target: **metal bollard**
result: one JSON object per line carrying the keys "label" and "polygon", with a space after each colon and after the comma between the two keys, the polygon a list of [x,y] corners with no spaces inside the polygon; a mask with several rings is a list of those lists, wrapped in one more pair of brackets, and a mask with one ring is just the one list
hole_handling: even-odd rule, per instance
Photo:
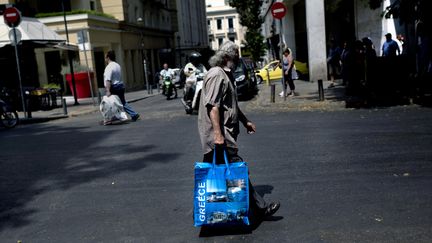
{"label": "metal bollard", "polygon": [[67,115],[68,114],[66,100],[65,98],[62,99],[62,103],[63,111],[64,115]]}
{"label": "metal bollard", "polygon": [[270,85],[270,78],[269,71],[270,70],[266,69],[267,74],[267,78],[266,83],[267,81],[267,85]]}
{"label": "metal bollard", "polygon": [[25,117],[28,118],[32,118],[32,116],[30,104],[30,96],[27,96],[25,100],[25,104],[26,110]]}
{"label": "metal bollard", "polygon": [[319,97],[319,101],[324,101],[325,98],[324,97],[323,81],[322,79],[319,79],[318,82],[318,89]]}
{"label": "metal bollard", "polygon": [[270,88],[271,86],[271,98],[270,96],[271,103],[275,103],[275,84],[271,84]]}

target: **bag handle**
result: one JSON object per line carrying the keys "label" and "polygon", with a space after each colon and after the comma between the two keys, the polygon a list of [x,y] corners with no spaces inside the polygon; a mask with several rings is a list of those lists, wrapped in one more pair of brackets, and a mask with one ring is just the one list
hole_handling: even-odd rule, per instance
{"label": "bag handle", "polygon": [[[230,174],[229,165],[229,161],[227,156],[226,149],[223,147],[220,148],[223,150],[224,158],[225,163],[227,168],[228,174]],[[213,157],[213,167],[217,166],[216,165],[216,155],[217,151],[216,151],[218,146],[215,146]]]}

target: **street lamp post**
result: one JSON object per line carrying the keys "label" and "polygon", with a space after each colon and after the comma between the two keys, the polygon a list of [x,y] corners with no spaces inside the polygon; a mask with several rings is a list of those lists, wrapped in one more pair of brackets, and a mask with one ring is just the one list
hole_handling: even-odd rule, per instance
{"label": "street lamp post", "polygon": [[[73,62],[71,52],[72,51],[68,50],[68,56],[70,68],[71,78],[73,89],[74,101],[74,105],[79,105],[77,98],[76,84],[75,81],[74,75]],[[68,44],[69,44],[69,40],[67,24],[66,17],[65,9],[64,4],[64,0],[61,0],[62,7],[64,20],[67,43]]]}
{"label": "street lamp post", "polygon": [[180,67],[182,67],[181,58],[181,49],[180,42],[181,38],[180,35],[177,35],[176,40],[177,38],[177,46],[179,58],[179,63],[178,63]]}
{"label": "street lamp post", "polygon": [[[140,31],[141,45],[141,50],[143,63],[144,77],[145,82],[146,86],[146,87],[148,94],[152,94],[153,92],[152,87],[149,86],[149,84],[147,72],[147,65],[145,55],[144,42],[144,38],[143,33],[144,32]],[[140,17],[136,19],[138,23],[143,23],[143,19]]]}

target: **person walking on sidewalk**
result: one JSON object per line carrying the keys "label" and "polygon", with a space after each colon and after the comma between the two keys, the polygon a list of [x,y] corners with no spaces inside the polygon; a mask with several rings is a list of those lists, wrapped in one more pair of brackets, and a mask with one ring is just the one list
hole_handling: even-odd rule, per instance
{"label": "person walking on sidewalk", "polygon": [[328,52],[327,65],[328,63],[328,71],[330,78],[330,83],[328,87],[328,88],[332,88],[335,87],[335,81],[336,77],[340,75],[340,68],[341,70],[340,60],[342,52],[341,48],[337,44],[336,40],[332,39],[330,42],[330,48]]}
{"label": "person walking on sidewalk", "polygon": [[121,68],[119,64],[114,60],[116,59],[114,50],[109,50],[105,57],[105,61],[107,65],[104,71],[104,83],[106,91],[106,96],[117,95],[120,99],[124,107],[124,109],[131,117],[132,121],[136,121],[141,116],[136,112],[134,111],[130,105],[126,102],[125,97],[125,87],[122,79]]}
{"label": "person walking on sidewalk", "polygon": [[401,54],[401,52],[398,43],[394,40],[392,39],[392,35],[391,33],[387,33],[385,36],[386,40],[383,44],[382,47],[382,56],[387,57],[394,57]]}
{"label": "person walking on sidewalk", "polygon": [[[223,146],[225,149],[230,162],[238,162],[243,160],[238,154],[237,138],[239,133],[239,122],[243,123],[249,134],[255,133],[256,129],[255,125],[250,121],[246,117],[240,109],[238,105],[236,90],[234,83],[233,69],[239,61],[239,47],[231,41],[222,44],[219,49],[209,61],[211,68],[205,77],[202,90],[198,118],[198,128],[204,154],[203,161],[211,163],[216,146]],[[262,197],[254,190],[253,186],[249,183],[250,212],[260,220],[267,216],[273,215],[278,210],[280,206],[279,202],[266,203]],[[217,157],[221,159],[222,149],[216,149]]]}
{"label": "person walking on sidewalk", "polygon": [[[282,84],[283,90],[280,94],[281,98],[285,95],[290,97],[295,95],[295,88],[294,81],[292,77],[292,72],[294,65],[294,61],[293,59],[291,50],[288,48],[284,50],[282,64],[283,76]],[[287,93],[287,86],[289,86],[291,92]]]}

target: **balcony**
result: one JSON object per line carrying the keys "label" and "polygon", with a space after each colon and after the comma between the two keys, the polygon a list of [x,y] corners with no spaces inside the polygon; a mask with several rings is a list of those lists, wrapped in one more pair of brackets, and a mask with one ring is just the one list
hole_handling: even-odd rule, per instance
{"label": "balcony", "polygon": [[229,28],[227,31],[227,35],[231,37],[238,35],[237,34],[234,28]]}

